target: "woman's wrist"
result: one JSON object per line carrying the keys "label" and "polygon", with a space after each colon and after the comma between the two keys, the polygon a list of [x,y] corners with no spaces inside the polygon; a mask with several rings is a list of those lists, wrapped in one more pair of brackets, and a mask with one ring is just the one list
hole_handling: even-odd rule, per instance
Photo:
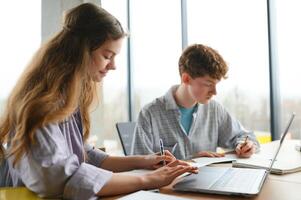
{"label": "woman's wrist", "polygon": [[138,157],[139,161],[139,166],[137,166],[141,169],[149,169],[151,168],[149,160],[150,158],[150,156],[142,155]]}
{"label": "woman's wrist", "polygon": [[145,156],[141,155],[136,155],[138,156],[131,156],[131,159],[130,157],[132,164],[133,162],[133,168],[136,169],[142,169],[146,168]]}
{"label": "woman's wrist", "polygon": [[141,183],[142,189],[153,189],[157,187],[153,185],[151,179],[151,178],[148,174],[144,174],[146,175],[140,176],[141,180]]}

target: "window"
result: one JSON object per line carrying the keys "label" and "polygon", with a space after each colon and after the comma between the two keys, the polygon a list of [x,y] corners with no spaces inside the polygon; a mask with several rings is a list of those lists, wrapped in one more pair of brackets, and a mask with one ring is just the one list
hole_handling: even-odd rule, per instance
{"label": "window", "polygon": [[181,83],[178,71],[178,60],[181,53],[181,16],[180,1],[168,0],[147,0],[143,1],[139,0],[132,0],[131,15],[132,58],[134,93],[134,120],[137,117],[140,110],[145,104],[149,103],[154,99],[165,94],[172,85]]}
{"label": "window", "polygon": [[1,33],[0,42],[0,55],[1,53],[0,65],[0,113],[3,113],[5,103],[16,82],[37,49],[39,48],[41,40],[41,1],[1,1],[0,14]]}
{"label": "window", "polygon": [[217,98],[247,129],[254,130],[257,135],[262,137],[258,138],[263,142],[270,139],[270,118],[269,95],[269,77],[268,42],[267,19],[267,11],[266,1],[258,0],[248,0],[244,1],[238,0],[229,0],[225,1],[219,0],[187,0],[188,20],[188,44],[199,43],[207,45],[217,50],[223,57],[229,66],[228,79],[221,81],[218,86],[217,94]]}
{"label": "window", "polygon": [[280,130],[283,131],[290,117],[292,112],[296,112],[296,118],[293,123],[290,129],[291,137],[300,139],[301,135],[301,128],[300,123],[298,123],[301,119],[301,95],[300,91],[296,88],[301,84],[300,73],[301,75],[301,69],[299,59],[300,55],[301,37],[300,39],[301,32],[301,28],[297,25],[301,19],[301,15],[300,11],[301,7],[301,2],[298,0],[293,0],[281,1],[276,1],[277,36],[278,56],[279,77],[281,100],[281,112],[282,116],[281,125],[282,129]]}
{"label": "window", "polygon": [[[103,80],[101,84],[100,91],[99,104],[95,111],[92,114],[92,122],[91,129],[90,142],[94,143],[98,147],[105,147],[107,152],[111,154],[121,154],[121,148],[117,132],[115,126],[116,122],[121,122],[128,121],[127,80],[127,54],[126,41],[124,41],[120,54],[116,56],[116,71],[110,71],[106,77]],[[126,1],[114,0],[101,0],[102,7],[116,17],[122,24],[124,29],[126,30],[127,19],[126,10]]]}

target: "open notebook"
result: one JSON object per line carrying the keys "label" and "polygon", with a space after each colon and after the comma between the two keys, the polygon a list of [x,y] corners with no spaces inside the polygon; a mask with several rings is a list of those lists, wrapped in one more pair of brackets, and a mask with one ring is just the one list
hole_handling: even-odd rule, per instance
{"label": "open notebook", "polygon": [[[282,149],[280,150],[279,155],[273,166],[271,170],[271,173],[278,174],[282,174],[291,173],[299,171],[301,171],[301,157],[300,152],[297,152],[294,148],[296,141],[292,141],[288,140],[284,144]],[[255,154],[250,158],[242,159],[238,159],[232,163],[233,167],[259,168],[268,168],[271,162],[272,156],[273,155],[269,155]],[[295,162],[290,162],[290,160],[292,160]]]}
{"label": "open notebook", "polygon": [[[266,158],[254,155],[252,158],[246,159],[239,159],[233,162],[233,167],[237,167],[256,168],[261,168],[259,169],[266,168],[266,170],[269,166],[271,161],[271,159]],[[301,171],[301,161],[297,162],[292,162],[286,161],[276,160],[274,165],[272,169],[271,168],[271,173],[278,174],[292,173],[294,172]]]}

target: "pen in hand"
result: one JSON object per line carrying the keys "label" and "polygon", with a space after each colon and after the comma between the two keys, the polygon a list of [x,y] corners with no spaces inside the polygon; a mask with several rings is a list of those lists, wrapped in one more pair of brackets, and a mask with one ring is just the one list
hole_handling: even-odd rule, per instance
{"label": "pen in hand", "polygon": [[245,147],[247,145],[248,139],[249,136],[247,135],[243,143],[241,144],[240,148],[242,151],[243,147]]}
{"label": "pen in hand", "polygon": [[248,140],[248,137],[250,136],[247,135],[243,144],[242,147],[246,145]]}
{"label": "pen in hand", "polygon": [[[160,144],[160,152],[161,156],[164,156],[165,155],[164,150],[163,142],[162,139],[159,140]],[[166,165],[166,162],[164,158],[163,163],[163,165]]]}

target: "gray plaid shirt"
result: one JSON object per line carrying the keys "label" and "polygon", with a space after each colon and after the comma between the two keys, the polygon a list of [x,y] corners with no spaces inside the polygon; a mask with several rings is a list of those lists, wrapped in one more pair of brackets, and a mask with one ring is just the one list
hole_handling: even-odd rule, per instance
{"label": "gray plaid shirt", "polygon": [[164,148],[172,152],[173,147],[176,145],[173,153],[177,159],[189,159],[194,154],[200,151],[216,151],[216,147],[221,147],[234,149],[239,142],[249,135],[249,139],[253,141],[259,148],[259,144],[257,141],[253,132],[248,131],[243,128],[239,121],[232,117],[223,106],[214,100],[212,100],[207,104],[198,104],[196,111],[193,114],[193,119],[189,133],[187,135],[181,124],[180,119],[180,112],[173,95],[178,86],[174,86],[163,96],[156,99],[152,102],[144,107],[139,114],[133,139],[132,154],[148,154],[160,151],[159,140],[161,138],[164,144]]}

